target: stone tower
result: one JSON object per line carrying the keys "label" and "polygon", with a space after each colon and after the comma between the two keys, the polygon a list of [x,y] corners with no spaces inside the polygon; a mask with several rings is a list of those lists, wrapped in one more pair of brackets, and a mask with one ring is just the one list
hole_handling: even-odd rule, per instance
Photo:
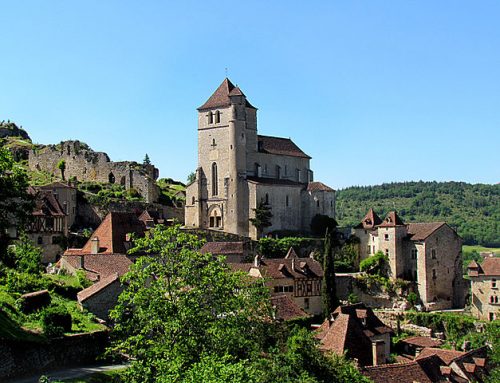
{"label": "stone tower", "polygon": [[248,192],[246,182],[247,160],[247,151],[257,147],[256,109],[247,100],[243,92],[226,78],[212,95],[198,110],[198,164],[197,177],[199,186],[197,210],[198,226],[221,229],[227,232],[234,233],[248,232]]}

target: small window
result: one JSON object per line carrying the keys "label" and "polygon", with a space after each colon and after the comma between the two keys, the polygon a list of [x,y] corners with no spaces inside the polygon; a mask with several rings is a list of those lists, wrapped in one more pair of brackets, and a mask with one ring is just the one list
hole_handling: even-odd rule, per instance
{"label": "small window", "polygon": [[207,116],[208,118],[208,124],[213,124],[213,113],[211,112],[209,112]]}
{"label": "small window", "polygon": [[280,166],[277,165],[276,168],[276,178],[279,179],[281,178],[281,170]]}
{"label": "small window", "polygon": [[267,192],[265,195],[265,204],[268,205],[269,205],[269,196]]}
{"label": "small window", "polygon": [[367,253],[370,254],[371,254],[371,245],[368,245],[367,248]]}
{"label": "small window", "polygon": [[492,312],[490,312],[489,315],[489,321],[494,321],[495,319],[495,314]]}
{"label": "small window", "polygon": [[285,202],[286,207],[289,207],[289,197],[290,196],[286,195],[286,202],[285,200],[286,204]]}
{"label": "small window", "polygon": [[316,201],[316,207],[319,208],[320,207],[320,203],[319,199],[317,200]]}
{"label": "small window", "polygon": [[215,114],[215,123],[220,123],[220,111],[216,111]]}
{"label": "small window", "polygon": [[437,277],[436,269],[432,269],[432,278],[434,279],[438,278]]}
{"label": "small window", "polygon": [[418,251],[417,249],[411,249],[411,259],[415,259],[413,260],[417,259]]}
{"label": "small window", "polygon": [[302,178],[301,173],[302,173],[300,169],[297,169],[297,182],[302,182]]}
{"label": "small window", "polygon": [[385,255],[389,256],[389,249],[385,249]]}
{"label": "small window", "polygon": [[490,303],[495,303],[495,297],[494,296],[490,296]]}
{"label": "small window", "polygon": [[436,259],[437,258],[436,255],[436,251],[435,249],[431,249],[431,257],[432,259]]}
{"label": "small window", "polygon": [[385,241],[389,241],[389,234],[384,234],[384,239]]}
{"label": "small window", "polygon": [[305,309],[309,309],[310,307],[310,303],[309,298],[304,298],[304,307]]}
{"label": "small window", "polygon": [[192,200],[192,205],[196,204],[195,203],[195,198],[193,195]]}
{"label": "small window", "polygon": [[43,239],[40,235],[37,240],[37,243],[40,245],[44,244],[43,243]]}
{"label": "small window", "polygon": [[491,286],[492,288],[496,288],[497,287],[497,283],[496,279],[492,279],[491,282]]}
{"label": "small window", "polygon": [[288,169],[286,164],[284,168],[284,172],[285,178],[288,174]]}

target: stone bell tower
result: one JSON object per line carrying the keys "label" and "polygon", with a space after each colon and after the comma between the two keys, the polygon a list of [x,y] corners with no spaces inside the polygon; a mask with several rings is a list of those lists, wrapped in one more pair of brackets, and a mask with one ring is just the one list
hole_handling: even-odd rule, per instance
{"label": "stone bell tower", "polygon": [[249,226],[248,217],[249,202],[248,197],[248,187],[246,182],[247,164],[247,152],[256,151],[257,140],[256,129],[256,110],[247,100],[243,92],[226,78],[212,95],[198,110],[198,166],[196,184],[196,188],[189,186],[187,205],[191,210],[186,215],[186,225],[217,230],[244,235],[248,235]]}

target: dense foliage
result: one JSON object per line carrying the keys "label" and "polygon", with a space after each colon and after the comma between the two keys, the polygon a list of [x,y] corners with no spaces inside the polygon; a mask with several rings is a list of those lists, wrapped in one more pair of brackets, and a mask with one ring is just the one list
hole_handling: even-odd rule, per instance
{"label": "dense foliage", "polygon": [[323,262],[323,268],[324,274],[322,282],[322,294],[324,313],[325,317],[329,316],[339,305],[339,300],[336,293],[335,267],[334,263],[335,255],[335,248],[334,243],[335,233],[327,229],[326,230],[324,243]]}
{"label": "dense foliage", "polygon": [[112,351],[122,352],[132,357],[131,367],[124,373],[126,382],[206,382],[210,383],[237,382],[273,383],[278,382],[367,382],[346,360],[331,360],[320,352],[309,331],[298,328],[291,329],[272,320],[272,311],[269,301],[269,291],[260,280],[250,280],[246,274],[231,272],[225,262],[208,254],[199,253],[201,242],[193,235],[180,231],[178,227],[165,228],[159,224],[151,232],[149,237],[136,240],[133,252],[142,252],[148,255],[138,259],[123,279],[127,288],[120,296],[118,304],[111,314],[114,324]]}
{"label": "dense foliage", "polygon": [[337,220],[341,226],[358,224],[369,208],[373,207],[382,218],[389,210],[397,210],[402,219],[407,222],[446,221],[452,226],[456,227],[466,244],[481,244],[485,246],[500,247],[500,185],[470,184],[459,182],[419,182],[394,183],[363,187],[351,187],[337,192]]}
{"label": "dense foliage", "polygon": [[263,231],[266,227],[270,227],[272,224],[272,216],[271,207],[267,204],[263,202],[259,202],[258,206],[252,210],[254,211],[254,217],[249,219],[250,223],[257,229],[258,237],[259,239]]}
{"label": "dense foliage", "polygon": [[281,258],[285,257],[290,248],[298,249],[308,247],[314,246],[316,241],[306,238],[298,237],[294,237],[272,238],[265,237],[258,239],[257,252],[267,258]]}

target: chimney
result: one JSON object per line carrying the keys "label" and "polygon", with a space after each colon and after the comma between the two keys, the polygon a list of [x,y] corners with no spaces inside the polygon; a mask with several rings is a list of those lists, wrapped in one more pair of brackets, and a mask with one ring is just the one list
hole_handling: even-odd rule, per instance
{"label": "chimney", "polygon": [[254,258],[254,267],[259,267],[260,265],[260,256],[257,254]]}
{"label": "chimney", "polygon": [[91,241],[91,254],[98,254],[100,248],[99,239],[98,237],[94,237]]}
{"label": "chimney", "polygon": [[291,267],[292,271],[295,271],[295,258],[292,258]]}
{"label": "chimney", "polygon": [[373,341],[372,342],[372,348],[373,366],[377,366],[378,365],[383,364],[386,362],[385,349],[385,342],[382,340],[375,340]]}

